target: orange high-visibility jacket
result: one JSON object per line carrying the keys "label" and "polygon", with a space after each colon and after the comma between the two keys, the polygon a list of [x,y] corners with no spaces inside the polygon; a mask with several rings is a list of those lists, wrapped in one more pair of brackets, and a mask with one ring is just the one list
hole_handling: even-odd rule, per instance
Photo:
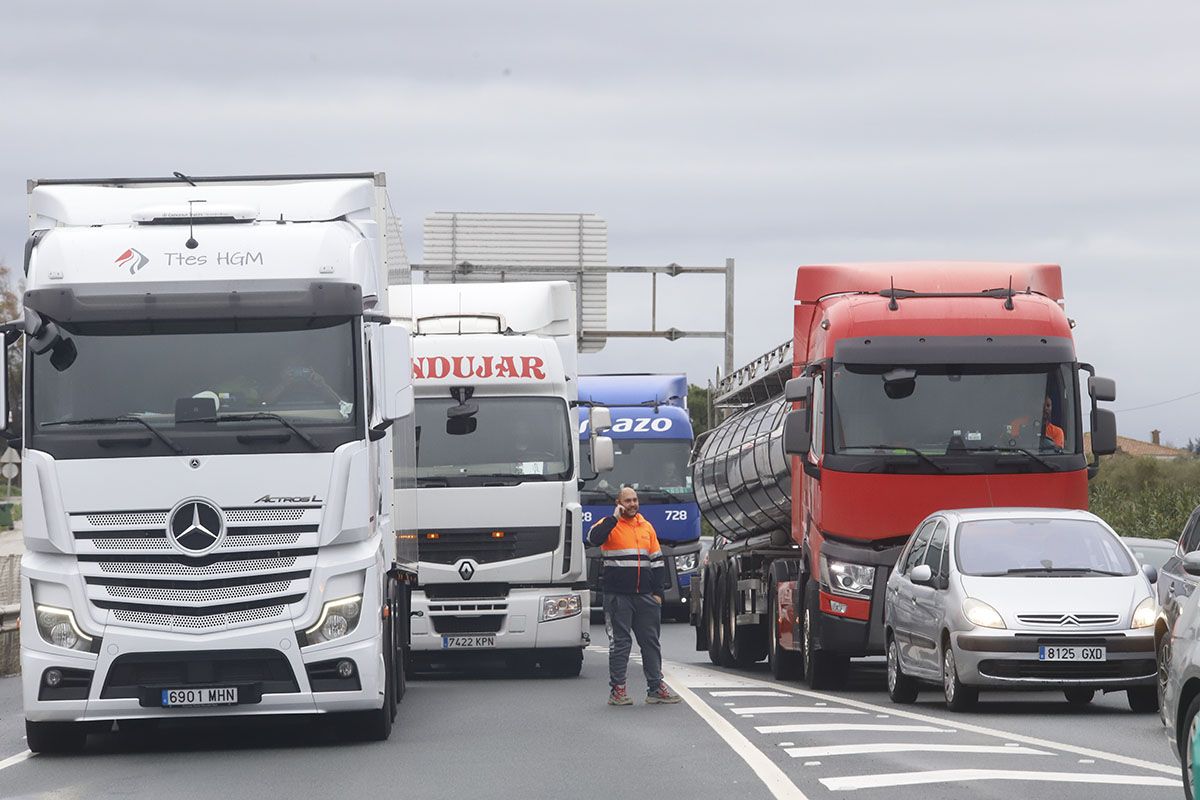
{"label": "orange high-visibility jacket", "polygon": [[638,514],[631,520],[609,516],[599,520],[588,532],[588,543],[600,546],[602,559],[601,587],[607,593],[642,593],[662,596],[665,584],[665,562],[654,528],[642,515]]}

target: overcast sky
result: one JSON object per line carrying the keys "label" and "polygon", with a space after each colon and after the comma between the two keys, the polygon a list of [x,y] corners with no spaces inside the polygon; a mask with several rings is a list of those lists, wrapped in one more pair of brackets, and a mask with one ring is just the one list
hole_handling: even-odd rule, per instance
{"label": "overcast sky", "polygon": [[[151,3],[50,2],[0,5],[0,260],[19,263],[25,234],[25,178],[381,170],[404,221],[409,255],[419,262],[421,220],[436,210],[595,212],[608,221],[610,263],[714,264],[737,258],[736,361],[742,363],[788,339],[794,266],[808,261],[940,258],[1061,262],[1080,357],[1118,381],[1119,431],[1144,440],[1155,426],[1177,444],[1200,435],[1200,396],[1144,410],[1126,410],[1200,391],[1200,370],[1189,333],[1200,301],[1200,154],[1200,6],[1193,2],[871,2],[843,3],[555,2]],[[684,371],[703,384],[722,360],[719,340],[675,343],[615,343],[582,363],[588,371]],[[680,277],[660,283],[660,324],[719,328],[723,305],[720,279]],[[649,281],[629,279],[612,283],[612,327],[647,323]]]}

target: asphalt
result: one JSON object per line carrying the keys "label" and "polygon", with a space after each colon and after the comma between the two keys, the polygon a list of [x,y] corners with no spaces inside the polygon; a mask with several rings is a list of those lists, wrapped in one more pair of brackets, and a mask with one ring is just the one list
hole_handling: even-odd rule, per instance
{"label": "asphalt", "polygon": [[310,797],[335,792],[342,797],[405,796],[420,798],[719,798],[820,797],[909,798],[1012,797],[1094,800],[1182,796],[1177,771],[1156,716],[1129,712],[1123,695],[1105,696],[1082,708],[1068,706],[1058,694],[984,695],[976,712],[950,713],[930,693],[913,706],[893,707],[883,690],[882,663],[856,666],[845,691],[813,693],[798,684],[776,684],[763,665],[747,670],[719,670],[693,649],[691,629],[673,623],[662,630],[668,675],[690,702],[674,706],[642,705],[637,665],[630,665],[630,691],[640,702],[629,708],[608,708],[603,629],[593,625],[595,648],[587,653],[582,676],[573,680],[511,674],[501,665],[427,677],[410,683],[392,739],[384,743],[344,743],[319,721],[299,720],[159,726],[156,730],[92,735],[86,754],[73,757],[36,756],[4,767],[5,759],[24,751],[18,679],[0,679],[0,797],[64,798],[110,796],[180,800],[243,795],[252,790],[265,796]]}

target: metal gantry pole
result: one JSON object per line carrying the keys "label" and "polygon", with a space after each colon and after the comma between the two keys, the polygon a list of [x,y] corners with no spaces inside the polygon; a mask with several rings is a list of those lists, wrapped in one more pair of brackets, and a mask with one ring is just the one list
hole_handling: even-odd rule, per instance
{"label": "metal gantry pole", "polygon": [[733,370],[734,358],[734,275],[735,259],[727,258],[725,262],[725,331],[724,372],[728,376]]}

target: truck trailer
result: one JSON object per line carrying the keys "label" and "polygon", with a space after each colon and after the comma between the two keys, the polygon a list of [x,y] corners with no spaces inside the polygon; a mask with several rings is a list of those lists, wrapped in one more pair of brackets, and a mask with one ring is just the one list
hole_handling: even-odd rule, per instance
{"label": "truck trailer", "polygon": [[[723,379],[714,402],[735,412],[698,444],[693,472],[698,502],[718,536],[698,579],[692,582],[696,646],[718,664],[748,664],[767,657],[776,677],[803,677],[815,688],[833,686],[846,677],[850,658],[884,654],[883,590],[898,554],[919,521],[938,509],[1003,506],[1087,508],[1087,480],[1097,467],[1095,457],[1116,451],[1115,417],[1096,403],[1115,399],[1115,385],[1077,360],[1058,266],[1045,264],[925,262],[801,266],[796,273],[793,339]],[[1086,374],[1090,402],[1092,463],[1085,454],[1081,379]]]}
{"label": "truck trailer", "polygon": [[[351,736],[388,737],[403,689],[409,588],[415,576],[415,546],[394,536],[393,501],[408,514],[412,496],[392,496],[392,463],[414,458],[393,445],[392,425],[412,423],[409,331],[390,323],[386,286],[389,267],[402,275],[407,266],[381,172],[362,174],[30,181],[23,319],[4,324],[6,366],[22,337],[24,362],[21,435],[10,420],[6,368],[0,413],[10,445],[22,451],[25,552],[21,564],[22,683],[28,747],[35,752],[79,750],[89,730],[114,722],[247,715],[337,714]],[[393,359],[405,369],[380,369]]]}
{"label": "truck trailer", "polygon": [[[578,397],[576,307],[574,291],[568,282],[495,283],[411,286],[414,339],[412,369],[416,395],[417,456],[414,480],[418,497],[418,578],[413,597],[412,655],[417,666],[489,654],[500,655],[522,668],[538,663],[546,673],[578,676],[588,639],[588,602],[579,500],[580,448],[573,421]],[[611,468],[611,441],[600,435],[596,444],[608,451],[594,453],[600,469]],[[397,297],[410,289],[392,289]]]}
{"label": "truck trailer", "polygon": [[[615,456],[613,472],[586,479],[581,492],[584,536],[594,522],[612,514],[619,488],[629,485],[638,491],[641,514],[653,525],[665,556],[667,583],[664,600],[664,612],[686,621],[690,596],[690,580],[697,570],[700,545],[700,517],[692,485],[690,461],[694,435],[687,406],[687,380],[685,375],[613,374],[580,376],[579,438],[583,444],[590,438],[589,409],[597,405],[609,408],[612,426],[606,433],[613,441]],[[593,610],[603,608],[600,584],[600,549],[587,548],[589,586]]]}

